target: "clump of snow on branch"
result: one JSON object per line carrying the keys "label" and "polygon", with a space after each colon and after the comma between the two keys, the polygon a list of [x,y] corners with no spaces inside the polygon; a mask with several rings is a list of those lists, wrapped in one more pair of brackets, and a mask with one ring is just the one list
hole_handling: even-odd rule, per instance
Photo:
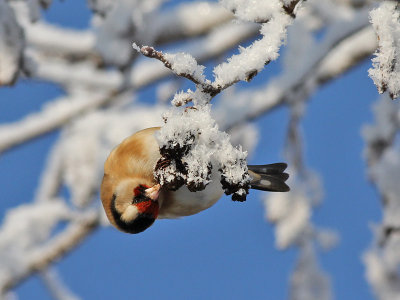
{"label": "clump of snow on branch", "polygon": [[377,35],[378,41],[378,49],[375,53],[375,57],[372,59],[373,67],[369,71],[369,75],[373,80],[378,89],[379,93],[382,93],[388,91],[392,99],[397,98],[400,94],[400,10],[400,4],[395,1],[383,1],[378,8],[375,9],[370,12],[371,22],[374,29]]}
{"label": "clump of snow on branch", "polygon": [[[185,108],[173,108],[163,115],[166,122],[156,136],[160,146],[162,157],[156,167],[155,176],[162,185],[170,189],[175,190],[185,184],[192,192],[204,189],[210,183],[212,168],[217,168],[221,174],[221,180],[226,194],[234,194],[232,199],[243,201],[248,193],[250,178],[247,171],[246,154],[240,147],[236,148],[231,145],[229,135],[219,130],[217,124],[212,118],[210,112],[210,105]],[[205,100],[195,100],[194,102],[204,102]],[[202,94],[198,93],[197,97]]]}
{"label": "clump of snow on branch", "polygon": [[189,89],[185,92],[181,91],[176,93],[174,96],[172,101],[171,102],[173,105],[178,107],[186,104],[192,101],[194,97],[194,92]]}
{"label": "clump of snow on branch", "polygon": [[262,70],[267,63],[278,58],[280,46],[285,42],[286,36],[286,28],[292,21],[291,17],[281,11],[277,11],[269,22],[262,25],[260,32],[263,36],[260,40],[257,40],[252,44],[246,48],[241,47],[239,50],[240,54],[231,56],[227,62],[221,64],[215,67],[213,72],[215,77],[214,86],[223,86],[227,83],[234,82],[241,80],[248,81],[256,74]]}
{"label": "clump of snow on branch", "polygon": [[189,54],[185,53],[180,53],[172,54],[166,53],[164,56],[171,65],[171,69],[178,75],[188,74],[192,76],[196,80],[199,82],[203,82],[205,79],[204,73],[203,75],[204,66],[198,65],[196,60]]}

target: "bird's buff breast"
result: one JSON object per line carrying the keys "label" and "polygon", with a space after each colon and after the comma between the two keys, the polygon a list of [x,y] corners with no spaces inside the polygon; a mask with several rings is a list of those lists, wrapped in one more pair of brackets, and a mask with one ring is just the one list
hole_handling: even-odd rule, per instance
{"label": "bird's buff breast", "polygon": [[158,218],[175,218],[192,215],[200,212],[210,207],[216,203],[222,195],[223,191],[218,176],[212,176],[212,180],[203,191],[191,192],[184,186],[174,192],[170,191],[165,191],[160,194],[160,204],[161,202]]}

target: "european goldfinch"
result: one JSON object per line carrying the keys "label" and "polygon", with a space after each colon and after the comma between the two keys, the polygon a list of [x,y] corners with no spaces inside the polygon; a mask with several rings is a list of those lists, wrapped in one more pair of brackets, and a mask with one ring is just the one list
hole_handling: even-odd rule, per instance
{"label": "european goldfinch", "polygon": [[[154,135],[160,128],[155,127],[142,130],[125,139],[122,143],[112,150],[104,165],[104,175],[101,187],[101,200],[108,219],[119,230],[129,233],[140,233],[152,225],[157,218],[175,218],[192,215],[209,208],[219,200],[223,193],[220,181],[220,176],[217,171],[213,171],[210,182],[203,191],[190,192],[185,185],[175,191],[168,190],[159,185],[154,177],[154,168],[161,157],[158,144]],[[250,186],[254,189],[269,191],[285,192],[290,190],[285,182],[289,175],[283,172],[287,166],[284,162],[266,165],[248,166],[251,181]]]}

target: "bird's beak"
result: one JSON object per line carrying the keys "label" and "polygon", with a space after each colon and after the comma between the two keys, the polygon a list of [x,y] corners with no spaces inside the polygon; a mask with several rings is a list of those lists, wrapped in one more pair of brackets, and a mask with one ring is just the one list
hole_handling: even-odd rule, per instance
{"label": "bird's beak", "polygon": [[161,184],[157,184],[152,187],[145,190],[145,192],[146,196],[150,198],[151,200],[156,201],[158,199],[160,191],[161,186],[159,185]]}

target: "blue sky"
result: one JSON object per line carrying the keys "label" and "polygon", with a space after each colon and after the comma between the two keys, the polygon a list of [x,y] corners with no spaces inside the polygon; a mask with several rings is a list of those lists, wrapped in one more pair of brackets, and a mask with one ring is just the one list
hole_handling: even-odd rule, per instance
{"label": "blue sky", "polygon": [[[264,209],[260,199],[260,192],[254,190],[246,203],[235,203],[225,196],[213,207],[197,215],[177,220],[160,220],[151,228],[142,234],[132,236],[123,234],[112,228],[101,229],[87,239],[79,248],[62,259],[56,266],[64,280],[71,290],[84,299],[286,299],[288,295],[288,280],[297,256],[297,250],[276,251],[274,244],[273,227],[264,220]],[[321,175],[325,194],[322,205],[314,210],[313,220],[316,225],[338,231],[341,242],[333,249],[320,255],[319,260],[324,270],[331,276],[335,299],[374,299],[366,282],[361,256],[372,240],[370,224],[381,219],[379,200],[375,191],[368,183],[362,153],[364,144],[360,134],[361,126],[372,121],[371,104],[379,97],[375,87],[366,74],[371,62],[367,61],[346,75],[329,83],[311,97],[303,123],[306,163]],[[30,201],[34,194],[46,156],[58,133],[54,132],[39,138],[0,156],[0,178],[2,194],[0,205],[0,215],[2,219],[8,208]],[[37,111],[47,101],[62,93],[58,87],[45,83],[20,80],[13,88],[0,88],[0,123],[21,119],[27,112]],[[281,108],[257,120],[260,130],[260,141],[250,163],[268,163],[282,160],[282,152],[288,119],[288,109]],[[83,1],[55,1],[44,16],[50,22],[76,28],[84,28],[88,25],[90,12]],[[42,282],[35,276],[24,282],[16,290],[20,299],[51,299]],[[253,84],[261,83],[279,70],[279,61],[266,68]]]}

